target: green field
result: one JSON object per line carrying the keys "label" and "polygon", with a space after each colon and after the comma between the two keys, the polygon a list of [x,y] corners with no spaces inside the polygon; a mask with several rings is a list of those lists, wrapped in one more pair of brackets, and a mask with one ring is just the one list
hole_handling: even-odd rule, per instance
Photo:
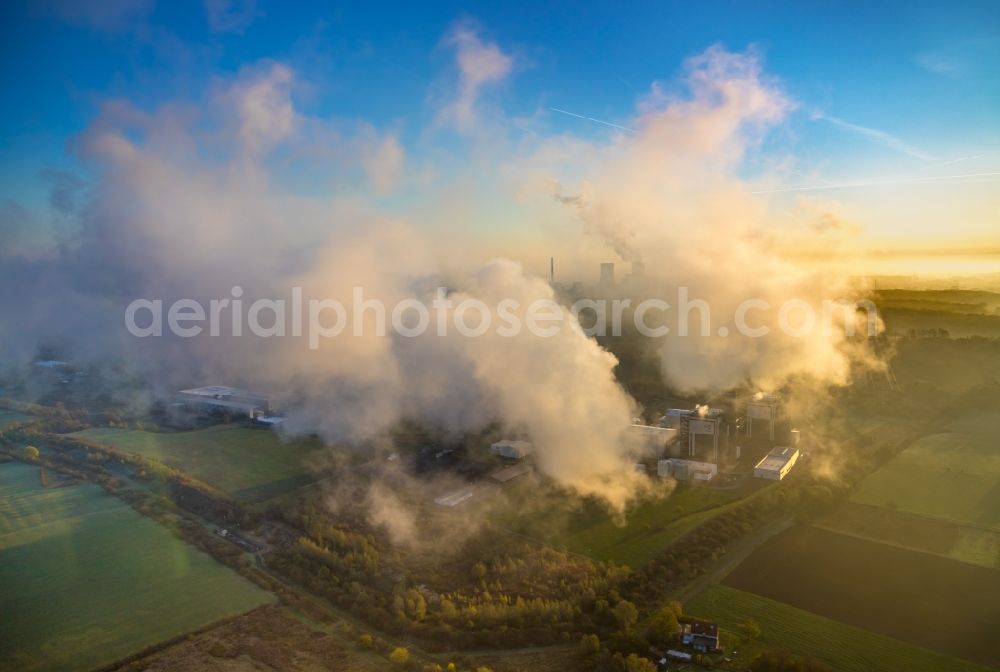
{"label": "green field", "polygon": [[[722,512],[735,503],[762,490],[768,484],[754,480],[733,489],[724,490],[701,486],[680,487],[665,497],[645,500],[627,510],[623,521],[599,506],[579,506],[579,500],[555,493],[526,493],[512,496],[518,501],[542,499],[542,514],[534,507],[526,511],[520,504],[514,507],[510,516],[501,511],[495,518],[507,529],[542,542],[599,560],[637,567],[644,564],[660,553],[682,535]],[[522,488],[537,487],[529,482],[524,482],[511,489],[516,493]]]}
{"label": "green field", "polygon": [[16,411],[0,408],[0,431],[11,425],[31,419],[31,416]]}
{"label": "green field", "polygon": [[996,450],[996,433],[1000,428],[1000,413],[983,412],[977,417],[961,417],[948,427],[952,431],[930,435],[917,441],[865,479],[852,498],[854,502],[989,528],[1000,531],[1000,451]]}
{"label": "green field", "polygon": [[976,403],[941,425],[941,432],[922,437],[866,478],[854,493],[850,502],[818,522],[819,526],[838,532],[994,569],[1000,569],[1000,453],[995,450],[995,438],[1000,428],[1000,415],[991,404],[997,400],[994,388],[983,387],[970,396]]}
{"label": "green field", "polygon": [[[987,404],[996,402],[996,388],[1000,380],[1000,338],[961,339],[930,338],[913,340],[903,339],[896,343],[896,354],[891,362],[899,383],[907,395],[920,394],[939,403],[954,399],[976,387],[987,386],[995,390],[991,393],[987,390],[979,398]],[[1000,326],[1000,316],[989,318]]]}
{"label": "green field", "polygon": [[994,569],[1000,569],[1000,532],[986,529],[879,507],[852,503],[847,503],[816,523],[821,527],[843,533],[956,560]]}
{"label": "green field", "polygon": [[104,665],[149,646],[270,601],[271,596],[206,555],[181,542],[167,530],[90,483],[55,489],[41,488],[38,468],[20,463],[0,464],[0,660],[3,668],[25,672],[40,670],[85,670]]}
{"label": "green field", "polygon": [[160,433],[136,430],[107,428],[86,430],[69,435],[91,444],[108,446],[120,451],[134,453],[178,469],[232,496],[245,501],[261,501],[288,491],[314,480],[307,466],[308,458],[320,449],[320,444],[312,439],[284,442],[273,431],[224,425],[220,425],[197,431]]}
{"label": "green field", "polygon": [[732,669],[746,669],[746,665],[761,648],[781,648],[822,660],[839,672],[985,672],[987,668],[854,627],[753,594],[718,584],[704,591],[684,607],[686,613],[717,620],[723,629],[735,634],[739,625],[749,619],[755,620],[761,627],[760,638],[752,643],[740,642],[736,646],[739,653],[735,658],[742,663]]}
{"label": "green field", "polygon": [[723,582],[728,586],[750,592],[851,625],[956,656],[991,665],[1000,665],[1000,608],[1000,572],[809,526],[799,526],[771,538],[744,560]]}

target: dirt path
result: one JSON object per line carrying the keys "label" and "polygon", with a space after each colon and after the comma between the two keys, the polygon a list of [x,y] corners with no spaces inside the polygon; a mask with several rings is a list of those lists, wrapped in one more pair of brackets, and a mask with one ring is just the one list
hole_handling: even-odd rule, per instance
{"label": "dirt path", "polygon": [[673,598],[685,604],[710,586],[720,582],[749,556],[755,550],[769,539],[793,526],[796,518],[791,514],[787,514],[737,541],[728,551],[725,555],[708,568],[706,572],[680,590]]}

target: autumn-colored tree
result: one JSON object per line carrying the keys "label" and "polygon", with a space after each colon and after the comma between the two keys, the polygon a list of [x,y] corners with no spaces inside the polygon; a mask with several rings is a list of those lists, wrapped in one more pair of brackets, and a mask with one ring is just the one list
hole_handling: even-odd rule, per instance
{"label": "autumn-colored tree", "polygon": [[625,662],[625,672],[656,672],[657,669],[655,664],[647,658],[638,656],[639,655],[633,653],[626,657]]}
{"label": "autumn-colored tree", "polygon": [[638,622],[638,611],[635,605],[631,602],[627,600],[620,600],[613,610],[613,613],[620,626],[624,630],[629,630]]}
{"label": "autumn-colored tree", "polygon": [[651,644],[662,646],[673,640],[679,630],[678,618],[676,612],[672,607],[668,606],[657,611],[650,621],[647,632],[647,636]]}
{"label": "autumn-colored tree", "polygon": [[404,665],[410,660],[410,654],[407,648],[401,647],[397,647],[389,654],[389,660],[393,663],[399,665]]}
{"label": "autumn-colored tree", "polygon": [[739,625],[738,628],[744,639],[748,641],[755,639],[761,634],[761,629],[758,623],[752,619],[749,619]]}

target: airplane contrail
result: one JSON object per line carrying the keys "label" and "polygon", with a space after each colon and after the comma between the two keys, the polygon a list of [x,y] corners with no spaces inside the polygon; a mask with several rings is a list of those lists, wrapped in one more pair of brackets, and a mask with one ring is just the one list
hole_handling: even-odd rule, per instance
{"label": "airplane contrail", "polygon": [[594,118],[581,115],[561,109],[553,107],[549,107],[550,110],[563,114],[585,120],[593,122],[626,131],[632,133],[637,132],[633,129],[609,122]]}
{"label": "airplane contrail", "polygon": [[934,176],[907,178],[896,178],[880,180],[849,182],[834,184],[812,185],[789,187],[781,187],[752,191],[751,194],[766,194],[805,191],[811,191],[856,188],[917,183],[950,182],[954,183],[959,180],[972,180],[978,178],[1000,178],[1000,172],[985,172],[943,176]]}
{"label": "airplane contrail", "polygon": [[966,161],[978,159],[988,155],[982,152],[981,154],[971,155],[943,161],[931,164],[920,169],[921,170],[931,169]]}
{"label": "airplane contrail", "polygon": [[934,162],[936,158],[902,139],[878,129],[858,125],[830,115],[822,114],[819,118],[841,129],[858,135],[890,149],[927,162]]}

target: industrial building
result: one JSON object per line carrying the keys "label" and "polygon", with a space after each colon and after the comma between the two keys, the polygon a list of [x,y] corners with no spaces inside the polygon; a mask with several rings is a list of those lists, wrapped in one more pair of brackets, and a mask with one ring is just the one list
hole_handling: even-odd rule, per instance
{"label": "industrial building", "polygon": [[754,477],[770,480],[782,480],[790,471],[797,461],[799,456],[799,451],[791,447],[777,447],[772,450],[755,466],[754,473]]}
{"label": "industrial building", "polygon": [[663,427],[677,430],[679,436],[670,454],[675,457],[688,457],[697,460],[719,462],[720,436],[729,436],[729,426],[722,409],[702,407],[696,410],[680,409],[669,409],[665,415],[660,418],[660,423]]}
{"label": "industrial building", "polygon": [[756,430],[758,438],[766,437],[772,443],[775,439],[775,432],[780,412],[780,400],[777,396],[768,394],[756,395],[747,405],[746,412],[746,431],[748,439],[753,439],[755,430]]}
{"label": "industrial building", "polygon": [[439,506],[446,508],[454,508],[459,506],[472,498],[476,495],[476,488],[473,486],[456,490],[442,495],[434,499],[434,503]]}
{"label": "industrial building", "polygon": [[533,452],[533,445],[529,442],[521,440],[507,440],[505,439],[492,444],[490,447],[490,452],[495,455],[509,459],[522,459]]}
{"label": "industrial building", "polygon": [[284,425],[286,418],[280,415],[257,415],[253,417],[253,423],[259,427],[276,428]]}
{"label": "industrial building", "polygon": [[71,368],[68,362],[61,360],[48,359],[50,360],[42,360],[33,362],[33,366],[39,369],[67,369]]}
{"label": "industrial building", "polygon": [[175,398],[177,403],[200,410],[224,413],[237,413],[253,417],[260,414],[267,415],[269,411],[269,401],[267,397],[236,388],[223,386],[207,386],[183,390],[176,393]]}
{"label": "industrial building", "polygon": [[718,474],[718,468],[717,464],[679,458],[669,458],[657,461],[657,475],[664,478],[671,477],[680,481],[690,480],[695,481],[710,481]]}
{"label": "industrial building", "polygon": [[632,424],[629,430],[638,443],[638,453],[643,457],[651,459],[658,459],[664,456],[669,448],[678,440],[679,432],[678,428],[673,428],[636,424]]}
{"label": "industrial building", "polygon": [[682,418],[687,418],[696,413],[695,411],[687,409],[674,409],[668,409],[664,415],[659,418],[659,425],[666,428],[681,429]]}
{"label": "industrial building", "polygon": [[499,469],[490,474],[490,479],[501,484],[506,483],[517,478],[531,473],[532,469],[530,465],[526,463],[519,463]]}

